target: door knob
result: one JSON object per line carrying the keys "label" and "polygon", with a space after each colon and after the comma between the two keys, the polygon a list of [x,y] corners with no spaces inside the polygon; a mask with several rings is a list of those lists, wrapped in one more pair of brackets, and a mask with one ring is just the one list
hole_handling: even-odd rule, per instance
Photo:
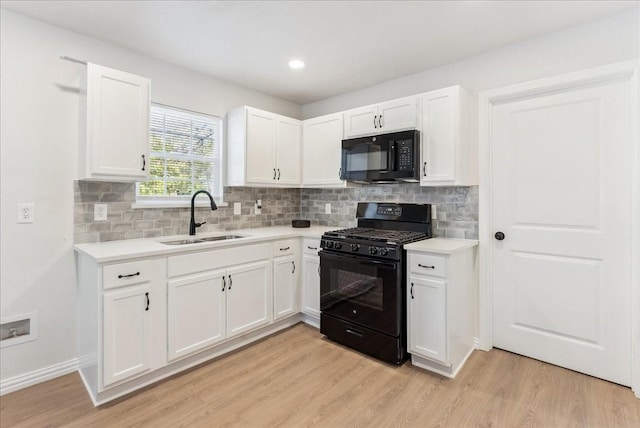
{"label": "door knob", "polygon": [[504,233],[499,231],[500,232],[496,232],[494,236],[495,236],[495,239],[501,241],[502,239],[503,241],[505,237]]}

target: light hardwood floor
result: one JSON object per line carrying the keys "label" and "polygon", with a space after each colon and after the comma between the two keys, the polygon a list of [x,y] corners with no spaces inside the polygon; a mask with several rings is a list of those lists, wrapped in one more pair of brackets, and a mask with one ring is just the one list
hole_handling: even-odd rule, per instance
{"label": "light hardwood floor", "polygon": [[78,375],[72,374],[0,397],[0,423],[1,427],[241,427],[393,427],[640,427],[640,402],[628,388],[496,349],[489,352],[476,351],[454,381],[416,368],[407,363],[400,367],[389,366],[328,341],[316,330],[300,323],[287,330],[241,350],[198,367],[99,408],[93,407]]}

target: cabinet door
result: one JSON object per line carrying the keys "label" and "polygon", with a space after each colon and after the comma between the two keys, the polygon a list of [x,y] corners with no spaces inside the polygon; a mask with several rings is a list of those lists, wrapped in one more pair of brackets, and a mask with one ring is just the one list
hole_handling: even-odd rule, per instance
{"label": "cabinet door", "polygon": [[456,156],[458,132],[457,128],[458,124],[458,93],[454,87],[431,92],[422,96],[422,122],[421,145],[422,160],[421,183],[442,182],[453,182],[456,178]]}
{"label": "cabinet door", "polygon": [[415,129],[417,126],[417,97],[411,97],[396,100],[380,104],[379,109],[379,114],[378,123],[382,132],[386,133],[410,129]]}
{"label": "cabinet door", "polygon": [[341,171],[341,142],[343,138],[343,114],[335,114],[305,121],[303,131],[303,184],[311,186],[318,185],[329,185],[344,186],[345,181],[340,179]]}
{"label": "cabinet door", "polygon": [[168,286],[168,360],[172,360],[187,355],[216,343],[225,338],[225,327],[226,313],[225,296],[227,281],[224,269],[212,272],[169,281]]}
{"label": "cabinet door", "polygon": [[271,276],[270,261],[266,260],[258,262],[242,265],[227,270],[227,338],[269,323],[271,318]]}
{"label": "cabinet door", "polygon": [[301,184],[301,146],[302,142],[301,139],[302,125],[300,121],[280,116],[278,116],[277,120],[276,143],[277,141],[276,160],[276,171],[277,169],[276,183],[297,186]]}
{"label": "cabinet door", "polygon": [[376,105],[349,110],[344,113],[344,138],[350,138],[365,135],[375,134],[380,132],[378,121],[378,106]]}
{"label": "cabinet door", "polygon": [[103,297],[103,342],[104,350],[103,354],[104,362],[103,385],[107,386],[114,383],[143,373],[151,369],[152,325],[152,303],[150,293],[151,286],[148,284],[105,293]]}
{"label": "cabinet door", "polygon": [[148,178],[149,106],[150,102],[149,93],[150,80],[142,77],[92,64],[88,64],[87,107],[87,153],[88,165],[87,178],[126,177],[139,180]]}
{"label": "cabinet door", "polygon": [[411,276],[408,285],[408,347],[410,353],[448,364],[446,333],[446,290],[444,281],[423,277]]}
{"label": "cabinet door", "polygon": [[278,257],[273,261],[274,275],[273,299],[274,305],[274,320],[278,319],[297,312],[297,287],[298,289],[297,273],[299,266],[296,265],[296,260],[295,256]]}
{"label": "cabinet door", "polygon": [[248,183],[271,184],[275,184],[276,172],[276,163],[275,158],[276,142],[276,115],[271,113],[251,108],[247,108],[246,127],[246,180]]}
{"label": "cabinet door", "polygon": [[306,254],[303,257],[303,273],[304,277],[303,284],[303,305],[302,310],[303,312],[316,317],[320,317],[320,264],[319,257]]}

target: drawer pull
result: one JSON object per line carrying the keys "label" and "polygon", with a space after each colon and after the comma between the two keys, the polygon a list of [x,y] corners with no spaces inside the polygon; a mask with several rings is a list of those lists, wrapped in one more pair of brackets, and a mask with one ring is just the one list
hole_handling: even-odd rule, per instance
{"label": "drawer pull", "polygon": [[280,248],[280,251],[286,251],[290,249],[290,247],[286,247],[284,248]]}
{"label": "drawer pull", "polygon": [[145,311],[148,311],[149,309],[150,301],[149,297],[149,293],[147,292],[145,293],[146,299],[146,306]]}
{"label": "drawer pull", "polygon": [[226,288],[226,280],[225,276],[222,277],[223,285],[222,292],[224,292]]}
{"label": "drawer pull", "polygon": [[419,264],[418,265],[418,266],[423,268],[430,269],[435,269],[435,266],[430,266]]}
{"label": "drawer pull", "polygon": [[119,279],[132,277],[141,275],[140,274],[140,272],[137,272],[133,274],[123,275],[118,275],[118,277]]}
{"label": "drawer pull", "polygon": [[308,246],[308,249],[313,250],[317,250],[318,248],[319,247],[314,247]]}
{"label": "drawer pull", "polygon": [[231,275],[228,275],[229,281],[228,291],[229,290],[231,290],[232,284],[232,279]]}
{"label": "drawer pull", "polygon": [[346,329],[346,332],[350,334],[354,335],[361,338],[363,337],[363,333],[355,330],[350,329]]}

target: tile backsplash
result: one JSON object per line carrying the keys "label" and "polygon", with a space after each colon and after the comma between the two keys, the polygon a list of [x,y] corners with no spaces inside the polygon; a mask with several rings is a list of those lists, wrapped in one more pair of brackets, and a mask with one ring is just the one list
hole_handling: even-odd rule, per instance
{"label": "tile backsplash", "polygon": [[[223,197],[228,206],[213,211],[205,207],[196,207],[196,221],[207,223],[198,229],[199,233],[291,224],[291,219],[302,218],[311,220],[312,224],[341,227],[350,227],[356,224],[355,214],[357,202],[364,201],[385,202],[430,203],[436,206],[437,219],[433,224],[433,236],[444,237],[478,239],[478,187],[422,187],[417,184],[393,184],[340,189],[296,189],[229,187],[225,188]],[[135,198],[135,184],[123,183],[75,181],[74,233],[75,243],[98,242],[188,234],[190,208],[132,208]],[[95,203],[107,204],[107,221],[93,221]],[[262,198],[262,214],[255,215],[254,202]],[[242,207],[240,215],[233,215],[233,204],[240,201]],[[331,203],[331,214],[325,214],[326,203]]]}

